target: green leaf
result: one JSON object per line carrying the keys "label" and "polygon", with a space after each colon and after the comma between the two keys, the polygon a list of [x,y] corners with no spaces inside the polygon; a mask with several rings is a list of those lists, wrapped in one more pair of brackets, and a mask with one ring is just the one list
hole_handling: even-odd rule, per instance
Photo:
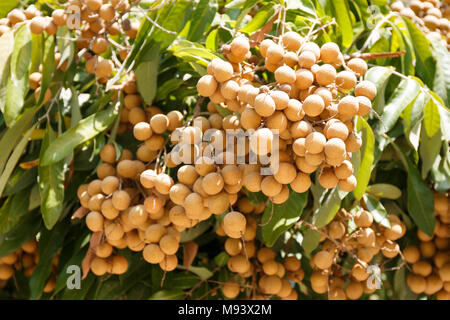
{"label": "green leaf", "polygon": [[24,25],[17,30],[15,37],[14,49],[11,56],[10,67],[10,77],[7,82],[5,111],[4,115],[6,124],[10,126],[14,123],[18,116],[21,112],[24,104],[24,98],[29,88],[29,73],[31,62],[31,54],[32,50],[31,41],[31,35],[28,26]]}
{"label": "green leaf", "polygon": [[415,300],[417,299],[417,295],[412,292],[406,284],[407,284],[406,279],[406,268],[397,268],[399,269],[395,271],[393,281],[393,288],[399,300]]}
{"label": "green leaf", "polygon": [[33,274],[30,279],[30,288],[31,292],[30,297],[32,299],[38,299],[41,295],[44,287],[51,273],[52,265],[52,260],[62,245],[66,235],[70,228],[68,221],[66,221],[61,223],[54,229],[50,231],[46,230],[42,230],[39,242],[39,261]]}
{"label": "green leaf", "polygon": [[442,135],[440,129],[431,137],[426,132],[423,128],[425,127],[425,118],[423,119],[424,125],[423,125],[420,133],[420,137],[419,154],[422,161],[421,172],[423,179],[426,179],[428,173],[431,169],[436,160],[439,155],[442,144]]}
{"label": "green leaf", "polygon": [[59,63],[60,64],[55,67],[59,68],[63,63],[67,61],[67,67],[69,67],[73,61],[75,52],[74,48],[74,44],[72,40],[70,38],[71,34],[67,27],[63,26],[59,26],[61,27],[58,27],[57,36],[57,47],[61,54],[61,58]]}
{"label": "green leaf", "polygon": [[185,294],[182,290],[162,290],[153,294],[149,299],[150,300],[182,300]]}
{"label": "green leaf", "polygon": [[387,228],[391,228],[390,223],[388,219],[387,218],[387,214],[386,210],[380,201],[379,201],[374,197],[366,193],[363,197],[365,203],[368,211],[371,213],[375,221],[376,222],[381,225]]}
{"label": "green leaf", "polygon": [[28,213],[29,197],[31,189],[27,189],[7,198],[3,205],[0,209],[0,235],[8,232],[15,228],[20,223],[22,218]]}
{"label": "green leaf", "polygon": [[338,30],[340,30],[342,37],[342,45],[346,48],[350,47],[352,43],[353,39],[353,32],[351,20],[349,15],[350,11],[346,0],[334,0],[330,2],[333,7],[338,27]]}
{"label": "green leaf", "polygon": [[421,78],[428,87],[432,88],[434,80],[436,64],[431,51],[431,46],[429,41],[418,27],[412,22],[408,18],[403,18],[406,25],[411,39],[414,45],[414,49],[416,58],[416,71],[417,75]]}
{"label": "green leaf", "polygon": [[34,238],[39,229],[41,225],[41,217],[37,214],[29,214],[24,217],[16,227],[7,233],[0,235],[0,257],[8,254],[15,251],[21,247],[24,243]]}
{"label": "green leaf", "polygon": [[14,194],[27,188],[31,185],[36,182],[37,172],[37,168],[27,169],[27,170],[17,167],[16,169],[10,177],[6,186],[3,193],[3,196],[9,196]]}
{"label": "green leaf", "polygon": [[265,245],[269,247],[272,247],[280,235],[282,234],[294,225],[301,217],[308,197],[308,192],[302,193],[301,194],[290,191],[290,195],[288,200],[282,204],[274,204],[271,202],[268,203],[262,217],[261,221],[262,227],[261,226],[262,235]]}
{"label": "green leaf", "polygon": [[177,267],[178,269],[187,270],[199,276],[201,280],[205,280],[210,278],[213,274],[210,270],[204,267],[200,267],[190,266],[189,269],[187,269],[183,266],[180,265]]}
{"label": "green leaf", "polygon": [[190,26],[188,35],[186,40],[195,41],[199,41],[202,37],[205,32],[209,29],[218,9],[218,5],[216,0],[200,0],[198,4],[192,14],[190,20],[191,25]]}
{"label": "green leaf", "polygon": [[391,184],[383,183],[377,183],[379,184],[374,184],[367,187],[366,192],[378,197],[389,199],[393,199],[394,200],[400,198],[402,194],[402,191],[397,187]]}
{"label": "green leaf", "polygon": [[277,10],[277,7],[272,4],[267,4],[258,10],[258,11],[251,21],[241,29],[239,31],[243,33],[251,34],[265,26],[274,16]]}
{"label": "green leaf", "polygon": [[418,170],[409,159],[405,156],[407,164],[408,175],[407,182],[407,205],[408,211],[413,220],[420,229],[429,236],[432,236],[435,227],[434,206],[434,201],[433,194],[426,182],[422,180]]}
{"label": "green leaf", "polygon": [[10,58],[13,51],[14,45],[14,34],[13,30],[10,30],[4,34],[0,38],[0,48],[3,48],[0,51],[0,109],[3,114],[5,107],[6,91],[7,93],[6,86],[7,82],[10,77]]}
{"label": "green leaf", "polygon": [[435,103],[433,99],[430,98],[426,104],[424,108],[424,119],[423,121],[425,130],[428,137],[431,137],[435,135],[440,129],[440,115],[438,107]]}
{"label": "green leaf", "polygon": [[159,45],[154,45],[145,53],[143,58],[138,66],[136,70],[136,76],[138,89],[142,96],[146,104],[151,105],[156,95],[157,89],[157,79],[160,59],[159,56]]}
{"label": "green leaf", "polygon": [[206,49],[213,51],[217,51],[218,49],[218,36],[217,38],[218,33],[218,29],[215,29],[211,31],[207,37],[205,44]]}
{"label": "green leaf", "polygon": [[19,4],[19,0],[2,0],[0,3],[0,18],[2,18],[4,17],[13,9]]}
{"label": "green leaf", "polygon": [[52,164],[60,161],[63,159],[73,151],[75,147],[93,138],[105,130],[110,127],[118,113],[118,105],[112,106],[105,110],[100,111],[82,120],[75,126],[65,132],[54,140],[46,150],[41,159],[41,163],[43,166]]}
{"label": "green leaf", "polygon": [[373,67],[369,69],[365,75],[365,79],[374,83],[377,89],[377,94],[373,102],[373,109],[379,114],[381,114],[385,104],[385,89],[389,81],[390,76],[392,75],[393,69],[391,68],[376,66],[378,67]]}
{"label": "green leaf", "polygon": [[15,167],[27,145],[29,141],[29,137],[37,125],[35,124],[26,132],[18,144],[16,145],[14,150],[8,160],[2,173],[0,177],[0,196],[2,195],[6,185]]}
{"label": "green leaf", "polygon": [[336,214],[339,210],[341,206],[341,201],[347,193],[342,191],[338,190],[338,188],[333,188],[328,194],[326,198],[318,208],[314,211],[313,216],[313,222],[316,227],[321,228],[325,226],[332,221]]}
{"label": "green leaf", "polygon": [[301,245],[303,250],[306,257],[310,258],[312,252],[316,249],[320,242],[321,234],[317,231],[310,229],[308,229],[304,235],[303,238]]}
{"label": "green leaf", "polygon": [[12,151],[17,145],[17,144],[22,137],[23,132],[30,128],[33,118],[38,109],[38,107],[27,109],[12,127],[10,127],[2,137],[0,141],[0,150],[3,150],[0,154],[0,172],[3,172],[6,162]]}
{"label": "green leaf", "polygon": [[194,62],[201,65],[205,67],[209,64],[210,61],[218,57],[218,56],[206,49],[200,45],[198,45],[186,40],[176,40],[168,50],[172,52],[174,56],[190,62]]}
{"label": "green leaf", "polygon": [[[47,229],[52,229],[61,216],[63,210],[64,194],[65,168],[65,161],[63,160],[48,166],[39,165],[39,187],[41,202],[41,211],[44,222]],[[40,156],[42,157],[50,144],[54,141],[55,135],[50,125],[47,125],[46,134],[45,134],[41,148]]]}
{"label": "green leaf", "polygon": [[372,170],[372,166],[374,161],[374,154],[375,138],[371,128],[367,122],[362,118],[358,116],[357,124],[357,128],[362,131],[362,137],[363,143],[361,147],[361,162],[358,170],[357,179],[357,184],[353,192],[356,200],[360,200],[366,189],[369,183]]}
{"label": "green leaf", "polygon": [[180,243],[181,242],[182,243],[191,241],[195,239],[201,235],[209,229],[211,225],[209,221],[202,221],[202,222],[191,228],[187,229],[181,233]]}
{"label": "green leaf", "polygon": [[436,69],[434,81],[433,85],[433,89],[442,99],[445,103],[447,107],[450,107],[450,78],[446,75],[450,74],[450,55],[448,51],[441,43],[441,42],[435,39],[430,39],[432,46],[433,55],[436,61]]}
{"label": "green leaf", "polygon": [[52,79],[55,68],[55,44],[53,36],[48,36],[45,42],[44,49],[43,63],[43,68],[41,84],[41,89],[39,97],[37,103],[39,105],[43,102],[45,95],[46,90],[48,89]]}
{"label": "green leaf", "polygon": [[226,252],[222,252],[215,256],[214,258],[214,262],[219,266],[225,266],[227,264],[229,257],[229,256]]}
{"label": "green leaf", "polygon": [[381,115],[384,126],[381,126],[382,129],[377,132],[388,132],[393,128],[404,109],[417,97],[420,92],[420,87],[419,83],[415,80],[409,78],[407,79],[403,79],[393,93],[388,102],[384,107],[382,115]]}
{"label": "green leaf", "polygon": [[201,279],[196,275],[192,273],[181,272],[177,273],[175,272],[171,272],[166,274],[166,278],[164,281],[164,286],[167,288],[184,290],[185,289],[189,289],[196,285],[197,283],[201,281]]}

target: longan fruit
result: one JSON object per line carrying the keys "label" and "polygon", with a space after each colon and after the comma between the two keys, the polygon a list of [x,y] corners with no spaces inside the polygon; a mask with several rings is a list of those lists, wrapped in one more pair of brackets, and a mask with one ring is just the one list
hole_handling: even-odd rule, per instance
{"label": "longan fruit", "polygon": [[373,217],[371,213],[365,210],[361,210],[357,212],[354,217],[354,221],[356,225],[357,226],[361,228],[367,228],[371,226],[373,222]]}
{"label": "longan fruit", "polygon": [[158,192],[164,195],[168,195],[170,191],[170,189],[174,183],[173,178],[168,175],[164,173],[160,173],[155,177],[154,182],[155,187]]}
{"label": "longan fruit", "polygon": [[403,255],[405,259],[408,263],[416,263],[420,258],[420,253],[419,249],[415,246],[411,245],[409,245],[405,247],[403,251]]}
{"label": "longan fruit", "polygon": [[21,10],[17,9],[14,9],[8,13],[7,17],[9,21],[11,26],[13,26],[18,23],[22,22],[26,20],[26,16],[25,15]]}
{"label": "longan fruit", "polygon": [[99,15],[103,20],[107,21],[111,21],[114,19],[115,15],[115,10],[112,4],[104,4],[100,7],[99,11]]}
{"label": "longan fruit", "polygon": [[334,168],[334,173],[338,179],[346,179],[350,177],[353,173],[353,166],[351,162],[347,160],[344,160],[341,165],[338,166]]}
{"label": "longan fruit", "polygon": [[426,287],[426,281],[424,277],[412,273],[407,276],[407,282],[408,286],[414,293],[419,294],[425,291]]}
{"label": "longan fruit", "polygon": [[366,268],[362,265],[359,263],[355,263],[352,268],[351,273],[353,277],[354,278],[358,281],[362,281],[366,280],[369,276],[369,273],[367,273]]}
{"label": "longan fruit", "polygon": [[342,122],[338,120],[334,121],[330,124],[331,125],[326,126],[326,131],[324,128],[324,133],[327,139],[336,138],[338,138],[344,141],[346,140],[349,134],[349,131],[346,125]]}
{"label": "longan fruit", "polygon": [[147,221],[148,217],[148,213],[145,209],[144,205],[138,205],[131,207],[128,214],[129,220],[132,225],[136,227],[142,225]]}
{"label": "longan fruit", "polygon": [[229,237],[234,238],[240,238],[244,233],[246,226],[246,220],[245,216],[240,213],[236,211],[231,211],[225,215],[223,222],[223,228],[225,232]]}
{"label": "longan fruit", "polygon": [[112,268],[111,273],[114,274],[121,275],[119,274],[124,274],[128,269],[128,262],[126,258],[122,256],[116,255],[118,256],[113,256],[111,260]]}
{"label": "longan fruit", "polygon": [[364,75],[367,71],[368,67],[367,63],[362,59],[360,58],[352,58],[349,62],[348,60],[347,67],[348,67],[359,77]]}
{"label": "longan fruit", "polygon": [[171,110],[167,115],[168,121],[169,121],[167,129],[170,131],[174,131],[177,128],[181,127],[183,122],[183,115],[180,111],[176,110]]}
{"label": "longan fruit", "polygon": [[239,255],[233,256],[229,258],[228,262],[228,266],[231,272],[243,273],[247,272],[250,268],[250,263],[244,255],[240,254]]}
{"label": "longan fruit", "polygon": [[272,98],[275,103],[275,109],[278,110],[284,110],[288,105],[289,100],[289,96],[287,93],[280,90],[272,90],[274,91],[270,91],[269,94]]}
{"label": "longan fruit", "polygon": [[308,69],[312,67],[316,62],[316,57],[314,53],[310,51],[303,51],[299,56],[298,61],[298,65],[302,68]]}
{"label": "longan fruit", "polygon": [[230,256],[234,256],[239,254],[243,248],[242,241],[241,243],[240,239],[227,238],[224,245],[225,250]]}
{"label": "longan fruit", "polygon": [[31,73],[29,77],[29,85],[30,89],[35,90],[39,87],[41,82],[42,76],[43,75],[39,72],[33,72],[35,73]]}
{"label": "longan fruit", "polygon": [[102,258],[107,258],[111,255],[113,251],[113,247],[107,242],[101,243],[103,244],[98,245],[95,252],[97,257]]}
{"label": "longan fruit", "polygon": [[240,291],[240,289],[239,284],[231,280],[227,280],[223,285],[221,289],[224,296],[229,299],[233,299],[237,297],[239,295]]}
{"label": "longan fruit", "polygon": [[97,257],[95,257],[91,262],[90,267],[91,271],[97,276],[101,276],[105,274],[105,273],[109,273],[111,270],[111,265],[105,259]]}
{"label": "longan fruit", "polygon": [[314,94],[312,94],[307,97],[304,101],[302,107],[305,114],[311,117],[313,117],[317,116],[324,110],[325,106],[325,105],[324,101],[321,96]]}
{"label": "longan fruit", "polygon": [[243,180],[243,184],[248,191],[253,192],[257,192],[261,191],[261,187],[262,177],[260,173],[258,172],[251,172],[246,175],[245,175]]}
{"label": "longan fruit", "polygon": [[256,112],[254,108],[250,107],[247,106],[241,115],[241,124],[243,128],[247,130],[250,129],[255,129],[260,126],[261,120],[261,116]]}
{"label": "longan fruit", "polygon": [[339,179],[338,184],[339,188],[343,191],[345,192],[349,192],[353,191],[356,187],[357,183],[357,180],[355,176],[352,175],[347,178],[343,179]]}
{"label": "longan fruit", "polygon": [[260,93],[255,99],[254,108],[257,113],[261,116],[264,117],[268,117],[274,113],[276,108],[275,102],[272,97],[268,94],[264,93]]}
{"label": "longan fruit", "polygon": [[209,195],[214,195],[218,193],[223,189],[224,185],[224,180],[221,174],[216,172],[211,172],[204,176],[202,182],[202,186],[204,191]]}
{"label": "longan fruit", "polygon": [[388,258],[393,258],[399,254],[400,249],[398,244],[389,240],[387,240],[384,244],[381,250],[383,255]]}
{"label": "longan fruit", "polygon": [[167,116],[163,114],[157,114],[153,116],[152,116],[150,120],[150,126],[152,131],[158,134],[160,134],[164,133],[167,129],[169,124],[169,120]]}
{"label": "longan fruit", "polygon": [[104,217],[111,220],[116,218],[119,214],[121,212],[114,207],[111,199],[105,199],[102,203],[101,207],[101,211]]}
{"label": "longan fruit", "polygon": [[5,264],[0,264],[0,280],[5,280],[5,281],[11,278],[14,274],[14,270],[12,267],[12,266]]}
{"label": "longan fruit", "polygon": [[362,142],[362,141],[361,137],[357,134],[353,132],[352,132],[350,133],[349,133],[348,137],[345,141],[345,148],[347,152],[351,152],[352,153],[357,151],[361,148]]}
{"label": "longan fruit", "polygon": [[360,96],[364,96],[368,98],[369,100],[373,100],[376,96],[377,92],[376,86],[372,82],[367,80],[363,80],[356,85],[354,93],[356,97]]}
{"label": "longan fruit", "polygon": [[104,199],[105,198],[103,194],[96,194],[91,197],[88,202],[88,209],[92,211],[99,211],[101,210],[101,206]]}
{"label": "longan fruit", "polygon": [[224,82],[232,78],[233,73],[233,69],[232,65],[228,62],[224,61],[220,59],[213,59],[214,63],[212,62],[211,61],[212,66],[212,70],[214,78],[219,82]]}
{"label": "longan fruit", "polygon": [[288,185],[284,185],[283,184],[281,192],[279,193],[273,197],[272,197],[271,201],[275,204],[281,204],[286,202],[289,198],[290,192],[288,187],[286,186]]}
{"label": "longan fruit", "polygon": [[351,281],[347,286],[345,290],[345,293],[348,298],[352,300],[354,300],[358,299],[362,296],[364,289],[363,291],[363,286],[360,282],[356,281]]}
{"label": "longan fruit", "polygon": [[359,104],[358,100],[355,97],[351,96],[346,96],[340,100],[338,104],[338,110],[339,114],[343,116],[345,118],[350,118],[358,114]]}
{"label": "longan fruit", "polygon": [[261,185],[261,189],[262,193],[268,197],[273,197],[280,193],[282,188],[282,184],[277,181],[273,176],[267,176],[262,179]]}
{"label": "longan fruit", "polygon": [[320,59],[325,63],[331,63],[337,60],[340,52],[340,50],[337,44],[332,42],[328,42],[323,45],[320,49]]}
{"label": "longan fruit", "polygon": [[[305,120],[301,120],[291,124],[289,130],[292,138],[296,139],[299,138],[306,138],[311,132],[312,132],[313,128],[310,122]],[[306,143],[306,139],[305,139],[305,143]]]}
{"label": "longan fruit", "polygon": [[316,266],[320,269],[324,270],[330,268],[333,262],[333,256],[330,252],[326,251],[320,251],[316,253],[313,258],[315,266]]}
{"label": "longan fruit", "polygon": [[147,245],[146,245],[143,251],[143,256],[146,261],[152,264],[157,264],[163,261],[165,257],[165,256],[158,244],[149,244]]}
{"label": "longan fruit", "polygon": [[21,246],[21,249],[26,252],[31,254],[37,251],[37,243],[35,239],[33,239],[25,243]]}
{"label": "longan fruit", "polygon": [[186,197],[184,201],[183,206],[185,208],[186,214],[189,218],[193,219],[198,218],[203,208],[203,199],[201,195],[195,192],[193,192],[186,196]]}
{"label": "longan fruit", "polygon": [[448,262],[447,262],[439,268],[439,275],[442,280],[442,281],[446,282],[450,281],[450,263]]}
{"label": "longan fruit", "polygon": [[275,80],[280,84],[293,84],[296,80],[296,75],[294,70],[288,66],[281,66],[274,72]]}
{"label": "longan fruit", "polygon": [[260,52],[262,56],[262,57],[266,58],[266,55],[268,48],[275,44],[271,39],[264,39],[260,44]]}
{"label": "longan fruit", "polygon": [[328,189],[334,188],[338,183],[339,181],[331,168],[325,168],[320,172],[319,176],[318,181],[321,186]]}
{"label": "longan fruit", "polygon": [[345,235],[346,229],[345,225],[341,222],[339,221],[332,221],[328,226],[328,236],[332,239],[340,239]]}
{"label": "longan fruit", "polygon": [[324,64],[318,68],[315,74],[315,78],[317,83],[322,86],[327,86],[333,83],[336,77],[336,70],[332,65],[328,64]]}
{"label": "longan fruit", "polygon": [[303,90],[307,89],[313,84],[314,80],[314,75],[310,70],[306,69],[297,69],[295,73],[296,77],[295,81],[295,85],[298,89]]}
{"label": "longan fruit", "polygon": [[167,255],[171,255],[175,254],[178,250],[179,246],[179,241],[174,236],[167,234],[169,235],[164,235],[159,242],[160,247],[163,252]]}
{"label": "longan fruit", "polygon": [[140,106],[142,99],[140,95],[138,94],[127,94],[124,98],[124,105],[126,108],[131,110],[133,108],[140,107]]}
{"label": "longan fruit", "polygon": [[338,138],[331,138],[325,143],[324,148],[325,155],[330,158],[337,158],[341,157],[345,154],[346,150],[346,147],[345,142]]}
{"label": "longan fruit", "polygon": [[95,71],[95,75],[99,78],[109,78],[112,73],[114,69],[114,65],[112,61],[108,59],[101,59],[103,60],[99,60],[96,66]]}
{"label": "longan fruit", "polygon": [[290,184],[291,187],[294,192],[301,193],[305,192],[310,189],[311,184],[311,180],[309,175],[305,173],[301,172],[298,172],[295,178]]}
{"label": "longan fruit", "polygon": [[337,87],[342,90],[346,91],[350,90],[354,88],[357,80],[355,74],[351,71],[344,70],[344,71],[339,72],[336,76],[335,82]]}
{"label": "longan fruit", "polygon": [[106,195],[110,195],[111,194],[118,189],[119,185],[119,180],[117,177],[113,176],[108,176],[103,179],[101,183],[101,188],[102,192]]}
{"label": "longan fruit", "polygon": [[147,169],[140,174],[140,181],[141,185],[145,188],[152,188],[155,186],[154,182],[156,178],[157,175],[155,171],[151,169]]}
{"label": "longan fruit", "polygon": [[291,51],[286,51],[283,57],[283,63],[292,68],[296,66],[298,63],[298,57],[296,53]]}
{"label": "longan fruit", "polygon": [[44,31],[46,24],[46,20],[44,17],[40,16],[36,16],[31,19],[30,26],[30,31],[35,34],[40,34]]}
{"label": "longan fruit", "polygon": [[134,160],[121,160],[123,161],[119,161],[117,165],[117,173],[121,176],[127,178],[133,178],[135,177],[137,172],[135,164],[133,161]]}
{"label": "longan fruit", "polygon": [[260,128],[255,131],[250,137],[250,148],[252,152],[258,155],[266,155],[270,153],[271,151],[273,140],[273,134],[271,130],[267,128]]}
{"label": "longan fruit", "polygon": [[305,140],[305,147],[308,152],[312,154],[317,154],[322,152],[324,148],[326,142],[326,138],[325,137],[322,133],[318,132],[313,132],[309,133]]}
{"label": "longan fruit", "polygon": [[104,218],[101,213],[100,213],[96,211],[92,211],[86,215],[86,224],[87,228],[93,232],[98,232],[103,230]]}
{"label": "longan fruit", "polygon": [[91,47],[92,51],[96,54],[101,54],[105,53],[108,49],[109,45],[107,39],[106,39],[102,37],[97,37],[91,43]]}
{"label": "longan fruit", "polygon": [[298,33],[292,31],[288,31],[281,36],[281,39],[284,46],[287,50],[294,51],[298,51],[300,48],[302,44],[303,39],[302,38]]}
{"label": "longan fruit", "polygon": [[[286,162],[281,162],[279,163],[278,164],[278,170],[275,172],[273,177],[278,183],[283,184],[289,184],[295,179],[297,174],[295,166],[290,163]],[[265,183],[270,183],[268,182],[262,182]]]}
{"label": "longan fruit", "polygon": [[121,211],[127,209],[129,206],[131,202],[131,198],[129,194],[126,191],[122,190],[118,190],[112,193],[112,201],[113,205],[116,209]]}
{"label": "longan fruit", "polygon": [[270,62],[272,64],[277,64],[282,61],[284,53],[284,50],[280,45],[276,44],[271,44],[268,48],[266,52],[266,60]]}

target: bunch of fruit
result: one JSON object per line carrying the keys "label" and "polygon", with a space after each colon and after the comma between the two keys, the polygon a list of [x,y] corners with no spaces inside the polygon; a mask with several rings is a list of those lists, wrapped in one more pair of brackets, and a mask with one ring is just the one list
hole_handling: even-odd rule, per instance
{"label": "bunch of fruit", "polygon": [[444,46],[448,48],[450,44],[450,1],[428,0],[418,1],[420,0],[412,0],[406,5],[401,1],[396,1],[391,4],[391,10],[398,12],[402,16],[410,19],[417,24],[422,31],[438,41],[441,41]]}
{"label": "bunch of fruit", "polygon": [[[0,257],[0,289],[5,286],[9,279],[13,277],[15,270],[18,271],[23,270],[24,275],[27,277],[31,277],[39,261],[38,243],[34,238],[22,245],[19,249],[4,256]],[[51,276],[43,288],[43,292],[48,293],[52,292],[56,286],[56,282],[57,268],[59,260],[59,254],[56,254],[52,262],[52,267]]]}
{"label": "bunch of fruit", "polygon": [[400,248],[396,241],[403,237],[406,231],[405,224],[395,215],[391,214],[387,215],[391,228],[387,228],[374,223],[373,215],[368,211],[364,210],[357,211],[353,214],[342,209],[331,223],[321,231],[322,235],[321,242],[317,252],[310,258],[311,265],[315,271],[310,278],[312,290],[320,294],[328,293],[328,298],[337,300],[348,299],[359,299],[364,293],[369,294],[374,292],[377,288],[376,283],[369,278],[372,272],[369,265],[374,264],[380,265],[381,260],[394,258],[400,254]]}
{"label": "bunch of fruit", "polygon": [[407,277],[407,283],[412,292],[419,294],[424,294],[428,296],[435,295],[438,300],[450,300],[450,207],[448,194],[442,194],[435,191],[434,198],[436,221],[433,237],[428,236],[419,229],[417,232],[418,244],[410,244],[403,249],[403,255],[405,259],[411,266],[412,271]]}

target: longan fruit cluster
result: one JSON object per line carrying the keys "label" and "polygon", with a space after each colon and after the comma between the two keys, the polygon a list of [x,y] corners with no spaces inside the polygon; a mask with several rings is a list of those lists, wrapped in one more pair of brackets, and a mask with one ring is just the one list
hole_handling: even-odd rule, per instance
{"label": "longan fruit cluster", "polygon": [[0,258],[0,280],[5,284],[14,274],[14,270],[24,270],[24,274],[29,277],[33,274],[35,267],[39,260],[39,257],[36,240],[33,239],[23,244],[18,250]]}
{"label": "longan fruit cluster", "polygon": [[434,296],[438,300],[450,300],[450,203],[448,194],[434,192],[434,199],[436,222],[434,233],[431,237],[422,232],[419,228],[417,232],[418,244],[408,244],[402,251],[406,262],[410,264],[412,272],[407,276],[407,283],[409,288],[416,294],[424,294],[428,296]]}
{"label": "longan fruit cluster", "polygon": [[[33,239],[23,244],[18,250],[0,258],[0,288],[4,287],[7,283],[9,279],[13,277],[15,271],[23,270],[24,275],[28,278],[32,276],[39,261],[38,242],[34,239]],[[56,286],[57,268],[59,260],[59,251],[52,261],[51,275],[45,285],[43,292],[48,293],[52,292]]]}
{"label": "longan fruit cluster", "polygon": [[[274,74],[275,82],[263,86],[254,80],[255,72],[246,72],[256,66],[244,61],[250,57],[249,39],[241,35],[221,49],[228,60],[215,59],[210,62],[207,69],[208,74],[200,78],[197,88],[199,95],[210,98],[210,103],[219,104],[234,113],[222,118],[213,113],[215,128],[219,130],[234,129],[254,130],[245,144],[243,156],[248,158],[249,150],[259,156],[272,154],[277,151],[279,155],[279,163],[274,159],[268,166],[274,169],[273,176],[257,177],[254,172],[246,183],[244,178],[244,186],[251,192],[262,191],[265,195],[279,203],[286,201],[289,196],[288,184],[293,191],[301,193],[308,190],[311,183],[310,174],[318,170],[318,180],[321,186],[329,189],[338,186],[343,190],[349,192],[355,188],[356,183],[350,154],[360,149],[362,143],[361,139],[354,129],[354,117],[367,115],[371,109],[371,100],[376,96],[376,87],[372,82],[362,80],[358,82],[358,78],[364,75],[368,67],[364,60],[357,58],[351,59],[346,65],[338,46],[334,43],[327,43],[320,47],[313,42],[305,40],[296,32],[287,32],[280,37],[280,42],[276,43],[269,39],[262,41],[259,48],[264,61],[265,69]],[[276,129],[279,133],[279,146],[277,150],[270,149],[275,138]],[[204,150],[198,150],[200,157]],[[220,137],[219,131],[215,136]]]}
{"label": "longan fruit cluster", "polygon": [[401,1],[396,1],[391,5],[391,9],[397,12],[402,16],[413,20],[420,29],[431,37],[441,42],[445,47],[449,48],[450,40],[450,1],[426,0],[422,1],[416,0],[412,0],[407,6]]}
{"label": "longan fruit cluster", "polygon": [[[221,288],[223,294],[226,298],[233,299],[237,297],[241,292],[245,292],[246,298],[250,298],[256,300],[262,300],[267,299],[271,296],[275,296],[283,300],[297,300],[298,295],[292,284],[303,281],[304,273],[302,269],[300,260],[293,256],[286,256],[280,263],[276,259],[276,253],[271,249],[264,246],[257,250],[253,241],[250,246],[246,243],[247,257],[241,255],[242,253],[235,254],[243,246],[239,239],[228,238],[225,243],[225,250],[231,256],[228,261],[228,269],[234,274]],[[257,281],[256,287],[253,288],[253,281]],[[246,287],[251,287],[251,291],[245,291]]]}
{"label": "longan fruit cluster", "polygon": [[[377,263],[383,259],[392,259],[399,255],[400,248],[396,241],[405,235],[406,229],[405,225],[396,215],[388,214],[388,219],[392,228],[387,228],[374,223],[372,214],[364,209],[351,214],[342,209],[331,223],[326,226],[322,231],[321,243],[319,249],[312,257],[310,261],[312,268],[316,271],[310,276],[312,291],[321,294],[327,293],[329,299],[335,299],[339,300],[346,299],[358,299],[364,294],[372,293],[377,289],[369,287],[367,281],[370,275],[367,268],[372,263]],[[349,220],[353,221],[357,228],[351,232],[348,231],[347,226]]]}

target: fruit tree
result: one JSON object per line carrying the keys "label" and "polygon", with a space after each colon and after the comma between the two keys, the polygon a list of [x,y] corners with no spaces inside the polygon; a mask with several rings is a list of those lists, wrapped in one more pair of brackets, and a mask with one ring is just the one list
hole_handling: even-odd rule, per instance
{"label": "fruit tree", "polygon": [[155,0],[2,0],[0,8],[0,295],[3,299],[334,299],[450,299],[450,0],[393,1],[305,0]]}

